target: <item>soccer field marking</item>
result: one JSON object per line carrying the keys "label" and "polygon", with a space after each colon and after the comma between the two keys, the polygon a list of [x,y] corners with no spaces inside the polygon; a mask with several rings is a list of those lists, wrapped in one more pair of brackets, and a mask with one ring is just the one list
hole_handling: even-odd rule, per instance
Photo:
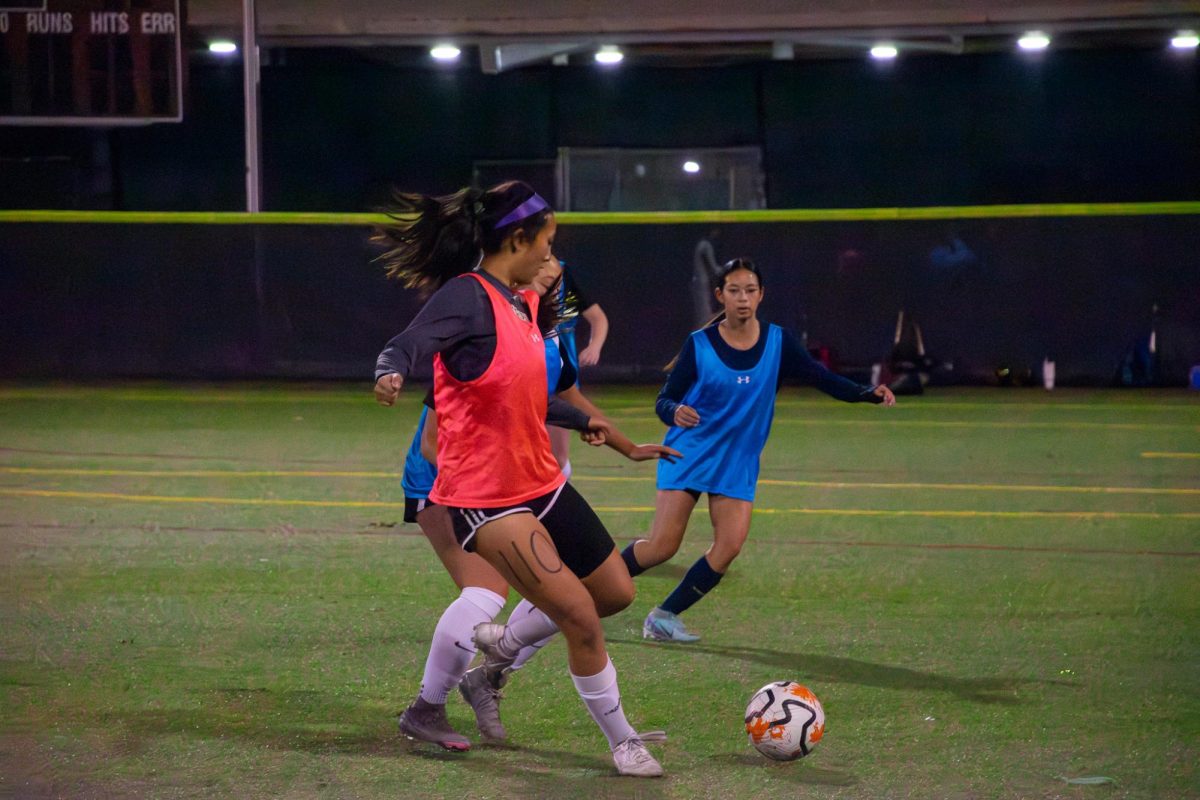
{"label": "soccer field marking", "polygon": [[[980,510],[858,509],[821,508],[769,508],[754,506],[753,514],[789,514],[821,516],[968,518],[1026,518],[1097,519],[1200,519],[1200,512],[1130,512],[1108,511],[1002,511]],[[596,512],[622,513],[653,513],[655,509],[649,506],[594,506]],[[703,507],[698,505],[697,510],[703,512]]]}
{"label": "soccer field marking", "polygon": [[292,506],[352,508],[386,508],[403,509],[405,504],[401,502],[381,501],[324,501],[293,499],[255,498],[236,498],[201,496],[177,496],[139,495],[108,492],[90,492],[55,490],[12,489],[0,488],[0,495],[52,498],[92,499],[147,503],[183,503],[229,505]]}
{"label": "soccer field marking", "polygon": [[[775,415],[773,425],[855,426],[916,427],[974,429],[1047,429],[1112,430],[1152,430],[1200,432],[1200,424],[1174,423],[1114,423],[1069,421],[1053,422],[1008,422],[920,420],[891,419],[851,419],[797,418]],[[623,423],[641,423],[662,422],[656,417],[619,416],[615,417]]]}
{"label": "soccer field marking", "polygon": [[[73,458],[110,458],[144,460],[242,462],[259,463],[260,459],[226,455],[201,455],[189,454],[89,451],[70,451],[0,446],[0,452],[55,456]],[[326,459],[288,458],[289,463],[332,464],[345,463]]]}
{"label": "soccer field marking", "polygon": [[[1060,410],[1083,411],[1117,411],[1190,412],[1200,414],[1200,403],[1170,403],[1148,404],[1047,402],[1043,403],[1027,402],[994,402],[919,400],[902,399],[898,405],[899,413],[918,410],[967,409],[985,409],[990,411],[1009,410]],[[805,399],[780,398],[775,403],[776,407],[813,408],[830,408],[829,399],[820,398]],[[618,410],[642,410],[641,406],[627,406]]]}
{"label": "soccer field marking", "polygon": [[1155,452],[1144,452],[1140,454],[1142,458],[1153,459],[1200,459],[1200,453],[1194,452]]}
{"label": "soccer field marking", "polygon": [[369,394],[351,395],[332,395],[323,393],[303,394],[249,394],[243,395],[224,393],[206,394],[202,391],[191,393],[175,391],[131,391],[127,390],[105,391],[67,389],[60,391],[51,391],[35,389],[0,389],[0,401],[41,400],[56,400],[71,401],[85,399],[90,403],[103,402],[173,402],[198,404],[207,403],[233,404],[242,405],[256,403],[293,403],[299,405],[310,403],[364,404],[373,401]]}
{"label": "soccer field marking", "polygon": [[[0,529],[55,531],[121,531],[189,533],[226,533],[269,534],[276,533],[322,535],[391,536],[423,538],[424,534],[415,524],[372,526],[306,528],[287,525],[260,526],[254,527],[172,525],[109,525],[57,523],[22,523],[0,522]],[[784,539],[756,536],[752,542],[757,545],[814,547],[875,548],[988,551],[1128,556],[1146,556],[1200,558],[1200,551],[1126,550],[1098,548],[1081,548],[987,544],[973,543],[888,542],[865,540]],[[616,536],[619,541],[633,541],[641,537],[633,536]]]}
{"label": "soccer field marking", "polygon": [[[754,514],[788,514],[830,516],[978,518],[982,517],[1015,518],[1112,519],[1200,519],[1200,512],[1054,511],[924,510],[908,509],[889,510],[822,508],[775,508],[755,507]],[[238,498],[203,496],[170,496],[58,490],[44,490],[17,488],[0,488],[0,495],[30,497],[108,500],[145,503],[181,503],[227,505],[292,506],[341,508],[386,508],[401,509],[406,505],[402,502],[380,501],[344,501],[262,498]],[[594,506],[596,512],[627,513],[654,513],[653,506]]]}
{"label": "soccer field marking", "polygon": [[[1200,489],[1192,488],[1079,486],[1069,486],[1030,484],[980,484],[880,482],[808,481],[773,479],[759,479],[758,484],[799,488],[921,490],[1042,492],[1047,493],[1128,494],[1200,496]],[[576,473],[572,475],[572,482],[594,481],[601,482],[633,482],[654,481],[649,477],[595,476]]]}
{"label": "soccer field marking", "polygon": [[40,475],[116,476],[167,477],[202,477],[225,478],[260,477],[331,477],[400,479],[403,473],[384,471],[324,471],[302,470],[159,470],[15,467],[0,466],[0,473]]}
{"label": "soccer field marking", "polygon": [[[772,479],[759,479],[759,485],[801,488],[962,491],[1118,494],[1200,496],[1200,488],[1073,486],[1030,484],[1002,484],[812,481]],[[383,479],[399,480],[403,473],[384,471],[253,470],[158,470],[20,467],[0,466],[0,474],[86,476],[179,477],[221,478],[278,477]],[[651,476],[593,476],[574,473],[572,481],[649,483],[656,479]]]}

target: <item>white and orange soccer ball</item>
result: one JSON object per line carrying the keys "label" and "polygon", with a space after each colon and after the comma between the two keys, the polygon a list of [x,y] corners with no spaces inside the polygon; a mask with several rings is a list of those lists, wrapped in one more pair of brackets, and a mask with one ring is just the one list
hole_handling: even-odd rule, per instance
{"label": "white and orange soccer ball", "polygon": [[751,743],[760,753],[773,760],[790,761],[808,755],[825,733],[825,715],[820,702],[808,688],[796,682],[781,681],[768,684],[754,694],[745,710],[745,728]]}

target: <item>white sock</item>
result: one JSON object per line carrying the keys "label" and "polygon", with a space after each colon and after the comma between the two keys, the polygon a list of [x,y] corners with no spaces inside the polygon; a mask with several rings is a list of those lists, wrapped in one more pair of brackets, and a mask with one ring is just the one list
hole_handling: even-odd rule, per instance
{"label": "white sock", "polygon": [[618,744],[636,733],[626,718],[622,707],[615,668],[610,658],[601,672],[591,676],[577,676],[572,673],[571,677],[590,714],[599,726],[609,742],[610,749],[615,748]]}
{"label": "white sock", "polygon": [[476,652],[472,637],[475,625],[492,620],[502,609],[506,599],[491,590],[478,587],[466,587],[442,614],[435,629],[425,667],[420,694],[421,698],[432,704],[444,704],[450,691],[458,684]]}
{"label": "white sock", "polygon": [[547,616],[528,601],[523,599],[510,616],[506,631],[498,643],[503,654],[514,658],[527,646],[532,646],[552,636],[559,631],[558,626]]}
{"label": "white sock", "polygon": [[[552,639],[558,630],[556,625],[553,632],[536,641],[522,646],[515,659],[509,669],[514,670],[520,669],[525,663]],[[509,616],[509,626],[519,619],[523,619],[536,612],[546,617],[526,600],[522,600]],[[547,616],[544,623],[553,624]]]}

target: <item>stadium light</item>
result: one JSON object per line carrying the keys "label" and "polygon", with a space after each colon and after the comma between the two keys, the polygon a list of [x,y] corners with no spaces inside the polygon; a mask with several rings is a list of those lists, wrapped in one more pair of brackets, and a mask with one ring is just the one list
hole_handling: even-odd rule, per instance
{"label": "stadium light", "polygon": [[1044,33],[1039,31],[1033,31],[1025,34],[1018,40],[1017,44],[1020,49],[1028,51],[1040,51],[1046,49],[1049,45],[1051,41],[1050,37]]}
{"label": "stadium light", "polygon": [[699,173],[701,169],[701,165],[697,162],[693,160],[687,160],[682,166],[683,171],[690,174],[694,174]]}
{"label": "stadium light", "polygon": [[623,60],[624,56],[623,52],[615,45],[603,45],[594,55],[595,61],[601,64],[608,65],[614,65],[619,63]]}
{"label": "stadium light", "polygon": [[1196,49],[1200,44],[1200,38],[1195,31],[1187,30],[1180,31],[1172,38],[1170,43],[1172,48],[1179,50]]}
{"label": "stadium light", "polygon": [[208,48],[211,53],[222,55],[228,55],[236,52],[238,48],[234,42],[226,40],[216,40],[209,43]]}
{"label": "stadium light", "polygon": [[898,50],[893,44],[881,43],[874,46],[870,49],[870,53],[871,57],[877,60],[891,60],[896,58],[898,54]]}
{"label": "stadium light", "polygon": [[433,59],[444,62],[449,62],[457,60],[461,54],[461,50],[457,47],[451,44],[438,44],[428,51]]}

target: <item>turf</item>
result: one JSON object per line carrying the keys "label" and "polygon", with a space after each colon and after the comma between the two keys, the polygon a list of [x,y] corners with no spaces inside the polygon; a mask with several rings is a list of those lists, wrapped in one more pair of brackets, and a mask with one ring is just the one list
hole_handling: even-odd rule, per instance
{"label": "turf", "polygon": [[[364,386],[130,385],[95,387],[8,384],[0,396],[0,797],[486,797],[1169,798],[1200,796],[1200,406],[1194,393],[940,389],[890,409],[845,405],[808,391],[781,394],[749,543],[719,588],[684,617],[704,638],[694,646],[661,646],[640,639],[640,621],[708,545],[707,516],[697,512],[677,559],[639,578],[634,606],[605,623],[631,722],[671,734],[658,751],[669,774],[657,782],[620,779],[567,677],[562,643],[552,644],[512,681],[503,708],[512,743],[454,755],[412,745],[396,733],[394,716],[415,694],[434,621],[456,592],[415,527],[402,524],[398,472],[416,417],[416,391],[391,410],[375,406]],[[811,757],[789,764],[772,764],[750,749],[740,723],[744,705],[759,686],[783,678],[804,682],[824,701],[829,731]],[[648,528],[654,468],[575,444],[576,481],[621,543]],[[591,392],[636,440],[660,438],[651,388],[597,388]],[[460,731],[474,733],[470,711],[454,696],[448,714]],[[1102,785],[1068,784],[1087,776],[1112,778]]]}

